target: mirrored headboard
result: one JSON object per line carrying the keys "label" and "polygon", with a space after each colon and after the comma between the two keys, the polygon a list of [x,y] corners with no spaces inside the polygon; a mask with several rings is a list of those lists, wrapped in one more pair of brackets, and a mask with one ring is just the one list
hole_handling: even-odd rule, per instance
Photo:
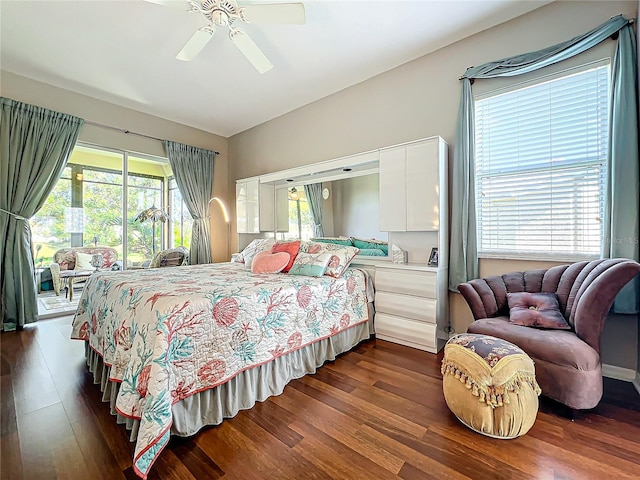
{"label": "mirrored headboard", "polygon": [[[272,173],[238,181],[238,185],[245,185],[250,181],[258,190],[254,216],[272,216],[270,220],[255,218],[248,221],[254,225],[262,224],[261,228],[249,230],[243,227],[248,223],[245,218],[247,206],[242,199],[238,209],[239,249],[258,236],[274,235],[278,240],[301,238],[306,239],[318,237],[318,231],[313,229],[313,209],[309,201],[308,186],[315,185],[314,191],[322,206],[322,236],[327,238],[352,237],[365,240],[372,239],[383,242],[387,241],[388,233],[379,231],[379,211],[380,207],[379,182],[379,152],[378,150]],[[238,187],[237,196],[245,194],[245,189]],[[269,203],[268,196],[273,198]]]}

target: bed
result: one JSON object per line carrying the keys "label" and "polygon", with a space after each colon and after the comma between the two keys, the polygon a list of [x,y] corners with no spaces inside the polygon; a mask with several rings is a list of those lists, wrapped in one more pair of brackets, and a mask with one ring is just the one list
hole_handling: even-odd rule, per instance
{"label": "bed", "polygon": [[133,464],[136,473],[143,479],[172,435],[191,436],[206,425],[216,425],[272,395],[279,395],[289,381],[313,372],[325,362],[350,349],[372,335],[373,287],[366,271],[349,267],[340,278],[299,276],[287,274],[255,274],[238,262],[157,269],[96,273],[87,280],[72,326],[72,338],[85,341],[87,363],[117,419],[131,430],[131,440],[136,442]]}

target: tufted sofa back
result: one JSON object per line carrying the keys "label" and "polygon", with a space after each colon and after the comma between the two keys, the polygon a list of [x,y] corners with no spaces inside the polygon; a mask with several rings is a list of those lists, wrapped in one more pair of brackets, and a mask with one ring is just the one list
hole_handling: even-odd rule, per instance
{"label": "tufted sofa back", "polygon": [[80,252],[93,255],[99,253],[103,255],[104,263],[101,269],[109,269],[118,258],[118,253],[114,248],[108,247],[70,247],[60,249],[54,253],[54,262],[60,266],[60,270],[73,270],[75,267],[76,257],[76,253]]}
{"label": "tufted sofa back", "polygon": [[618,258],[586,261],[544,269],[509,273],[502,275],[473,280],[459,285],[458,289],[469,305],[475,319],[488,318],[509,315],[507,293],[520,292],[540,293],[557,293],[562,313],[577,335],[600,353],[600,338],[604,320],[619,290],[640,272],[640,264],[632,260]]}

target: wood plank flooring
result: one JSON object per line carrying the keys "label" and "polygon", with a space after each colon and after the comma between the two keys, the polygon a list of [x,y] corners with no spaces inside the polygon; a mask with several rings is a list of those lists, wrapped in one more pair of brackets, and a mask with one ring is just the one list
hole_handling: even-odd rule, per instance
{"label": "wood plank flooring", "polygon": [[[445,479],[640,479],[640,397],[630,383],[605,379],[605,398],[595,410],[578,414],[574,422],[566,418],[564,408],[543,398],[535,425],[527,435],[513,440],[497,440],[482,436],[461,425],[446,407],[441,387],[440,356],[374,339],[324,365],[317,373],[289,383],[283,394],[270,399],[188,439],[174,438],[151,469],[148,479]],[[131,464],[134,447],[124,426],[117,425],[85,365],[82,342],[69,340],[71,317],[41,321],[20,332],[3,333],[0,338],[1,360],[1,479],[136,479]]]}

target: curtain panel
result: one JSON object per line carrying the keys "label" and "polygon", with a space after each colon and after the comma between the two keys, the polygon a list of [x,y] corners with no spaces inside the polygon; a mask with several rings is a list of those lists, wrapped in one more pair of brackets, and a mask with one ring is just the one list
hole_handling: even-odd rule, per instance
{"label": "curtain panel", "polygon": [[212,259],[211,250],[211,237],[209,217],[209,201],[212,195],[214,170],[215,152],[213,151],[169,141],[165,141],[166,152],[178,187],[189,212],[193,219],[192,237],[190,248],[190,264],[202,264],[211,263]]}
{"label": "curtain panel", "polygon": [[314,237],[323,237],[324,235],[323,227],[322,223],[323,219],[323,209],[322,186],[321,182],[316,184],[304,185],[304,188],[310,210],[313,220],[313,227]]}
{"label": "curtain panel", "polygon": [[84,120],[70,115],[0,97],[0,225],[0,274],[1,304],[2,331],[12,331],[37,320],[37,301],[34,277],[34,266],[29,219],[40,209],[59,179],[73,149]]}
{"label": "curtain panel", "polygon": [[[457,285],[478,277],[477,238],[475,212],[475,158],[474,103],[471,85],[473,79],[484,79],[525,74],[575,56],[617,34],[618,48],[613,66],[611,134],[609,150],[609,166],[608,170],[610,189],[608,208],[616,202],[629,202],[632,207],[621,215],[629,217],[613,226],[613,233],[608,237],[606,233],[612,229],[611,225],[605,225],[605,245],[608,238],[623,238],[635,239],[635,252],[630,249],[621,253],[609,252],[615,256],[619,255],[638,260],[638,175],[631,175],[623,187],[611,180],[628,174],[626,168],[638,168],[638,144],[637,140],[638,124],[637,99],[637,85],[633,70],[635,64],[637,78],[636,50],[632,27],[633,21],[618,15],[585,34],[535,52],[522,54],[470,68],[460,77],[462,81],[462,92],[457,123],[453,166],[452,205],[452,216],[449,273],[449,289],[457,292]],[[614,230],[626,222],[635,223],[635,228],[627,229],[620,237]],[[635,128],[635,146],[632,134],[628,134]],[[635,188],[626,185],[635,182]],[[616,243],[609,241],[609,245]]]}
{"label": "curtain panel", "polygon": [[[636,260],[640,259],[639,245],[640,197],[639,107],[637,49],[636,40],[632,27],[628,25],[620,30],[612,67],[612,90],[610,112],[607,188],[607,197],[604,222],[604,239],[602,256],[606,258],[630,258]],[[633,280],[626,285],[617,296],[614,302],[613,312],[623,314],[633,314],[640,313],[640,279],[637,275]]]}

